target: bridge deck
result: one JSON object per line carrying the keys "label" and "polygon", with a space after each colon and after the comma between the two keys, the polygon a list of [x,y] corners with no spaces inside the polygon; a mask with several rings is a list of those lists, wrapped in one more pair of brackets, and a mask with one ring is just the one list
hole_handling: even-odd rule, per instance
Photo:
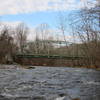
{"label": "bridge deck", "polygon": [[18,54],[17,56],[16,54],[16,57],[21,58],[47,58],[58,59],[62,59],[60,58],[65,59],[84,59],[86,57],[81,57],[75,56],[71,57],[73,56],[69,56],[57,55],[50,55],[36,54],[26,54],[28,55],[24,54],[26,55],[22,54]]}

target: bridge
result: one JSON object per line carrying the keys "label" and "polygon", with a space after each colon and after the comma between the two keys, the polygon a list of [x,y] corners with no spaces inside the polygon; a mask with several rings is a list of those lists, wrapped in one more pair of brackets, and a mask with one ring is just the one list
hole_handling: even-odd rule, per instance
{"label": "bridge", "polygon": [[54,55],[50,55],[36,54],[17,54],[16,57],[21,58],[42,58],[55,59],[73,59],[71,60],[80,59],[84,59],[86,57],[80,56],[68,56]]}
{"label": "bridge", "polygon": [[73,66],[78,66],[83,65],[85,60],[86,60],[85,57],[72,57],[70,56],[71,57],[67,56],[51,55],[41,55],[37,54],[39,55],[33,54],[35,55],[31,54],[32,55],[28,54],[23,55],[25,54],[20,55],[22,54],[18,55],[16,55],[14,59],[14,61],[22,65],[26,65],[41,66],[70,66],[68,67]]}
{"label": "bridge", "polygon": [[[85,57],[81,56],[78,55],[78,48],[76,53],[74,50],[75,50],[74,47],[74,43],[70,42],[60,41],[36,41],[32,44],[34,48],[33,49],[32,54],[31,52],[29,53],[25,53],[17,54],[14,58],[15,62],[22,64],[28,65],[32,64],[30,65],[39,66],[45,66],[43,65],[48,66],[71,66],[76,65],[74,66],[81,65],[83,64],[85,59],[86,59]],[[69,49],[70,48],[72,49]]]}
{"label": "bridge", "polygon": [[[77,50],[77,52],[75,52],[75,46],[74,48],[75,44],[76,43],[65,41],[50,40],[38,40],[34,42],[31,42],[31,45],[34,47],[32,52],[28,53],[22,53],[16,54],[16,57],[21,58],[48,58],[52,59],[50,58],[55,59],[62,59],[60,58],[65,59],[82,59],[86,57],[80,56],[78,54],[78,47],[76,48]],[[70,49],[72,50],[68,50],[68,47],[72,48]],[[27,47],[26,45],[25,47]],[[29,47],[29,44],[28,45]]]}

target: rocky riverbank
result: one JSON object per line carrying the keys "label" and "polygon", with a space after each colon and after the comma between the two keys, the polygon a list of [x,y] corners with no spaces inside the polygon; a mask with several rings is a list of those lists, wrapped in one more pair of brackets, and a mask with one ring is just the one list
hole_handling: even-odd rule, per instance
{"label": "rocky riverbank", "polygon": [[[32,66],[26,65],[27,66],[23,65],[22,65],[15,63],[17,64],[9,64],[11,65],[5,64],[0,64],[0,69],[17,69],[21,68],[28,69],[35,69],[36,66]],[[85,66],[76,66],[74,67],[68,67],[71,68],[81,68],[94,69],[100,71],[100,68],[91,67]],[[46,66],[37,66],[38,67],[48,67]],[[53,67],[55,66],[51,66],[49,67]],[[63,66],[62,65],[62,67],[63,67]]]}
{"label": "rocky riverbank", "polygon": [[21,67],[21,65],[16,65],[18,64],[14,65],[12,63],[12,65],[0,64],[0,69],[16,69]]}

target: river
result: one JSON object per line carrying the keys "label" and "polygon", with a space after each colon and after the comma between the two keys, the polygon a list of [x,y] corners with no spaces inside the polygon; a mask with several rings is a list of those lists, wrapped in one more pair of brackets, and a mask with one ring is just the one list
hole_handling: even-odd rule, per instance
{"label": "river", "polygon": [[20,68],[14,69],[0,69],[0,100],[56,100],[54,99],[58,97],[58,95],[62,93],[65,94],[67,99],[65,100],[70,100],[68,97],[68,95],[72,97],[73,98],[80,98],[80,100],[100,100],[100,71],[97,71],[93,69],[78,68],[74,68],[56,67],[35,67],[35,69],[24,69]]}

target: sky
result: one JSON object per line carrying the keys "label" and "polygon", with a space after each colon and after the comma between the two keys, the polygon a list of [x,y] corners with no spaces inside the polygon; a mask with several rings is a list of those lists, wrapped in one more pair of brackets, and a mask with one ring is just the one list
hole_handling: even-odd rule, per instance
{"label": "sky", "polygon": [[[28,25],[28,26],[32,28],[32,27],[36,27],[38,25],[42,23],[46,23],[49,24],[52,29],[55,29],[57,25],[57,16],[58,16],[60,12],[65,13],[67,18],[69,18],[71,13],[72,13],[83,8],[87,5],[87,2],[91,2],[93,3],[88,6],[89,8],[93,7],[96,2],[95,0],[0,0],[1,4],[0,2],[0,21],[6,24],[12,25],[16,25],[21,22],[23,22]],[[69,30],[70,32],[70,27]]]}

